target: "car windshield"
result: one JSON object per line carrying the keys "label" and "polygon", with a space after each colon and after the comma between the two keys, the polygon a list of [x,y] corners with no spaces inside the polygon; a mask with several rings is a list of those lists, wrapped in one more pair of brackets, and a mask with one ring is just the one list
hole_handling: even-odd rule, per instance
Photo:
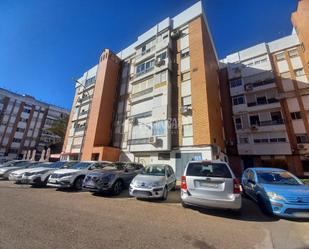
{"label": "car windshield", "polygon": [[56,162],[55,162],[51,164],[46,165],[46,167],[53,168],[69,168],[74,164],[76,164],[76,162],[64,161],[58,161]]}
{"label": "car windshield", "polygon": [[202,162],[191,162],[193,163],[189,163],[186,174],[188,176],[207,177],[215,177],[226,178],[230,178],[232,177],[231,173],[226,164],[222,163]]}
{"label": "car windshield", "polygon": [[78,163],[72,166],[71,168],[74,169],[85,169],[91,165],[91,163],[87,162],[81,162],[79,163]]}
{"label": "car windshield", "polygon": [[259,182],[261,183],[268,184],[287,185],[302,185],[302,183],[294,176],[290,173],[286,171],[268,171],[270,172],[264,171],[257,171],[257,177]]}
{"label": "car windshield", "polygon": [[161,176],[165,176],[165,167],[162,165],[149,165],[148,167],[147,165],[142,173],[144,175],[150,175]]}
{"label": "car windshield", "polygon": [[30,161],[10,161],[8,162],[4,164],[3,163],[3,167],[10,167],[19,166],[17,167],[21,166],[24,166],[30,163],[28,162]]}
{"label": "car windshield", "polygon": [[107,170],[123,170],[124,168],[124,164],[120,164],[116,163],[118,164],[108,164],[104,167],[104,171]]}

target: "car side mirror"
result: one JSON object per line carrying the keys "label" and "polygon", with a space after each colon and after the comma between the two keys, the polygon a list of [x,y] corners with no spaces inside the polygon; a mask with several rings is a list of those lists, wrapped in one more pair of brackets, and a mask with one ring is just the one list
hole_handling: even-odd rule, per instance
{"label": "car side mirror", "polygon": [[253,180],[249,179],[248,179],[248,182],[254,185],[257,183]]}

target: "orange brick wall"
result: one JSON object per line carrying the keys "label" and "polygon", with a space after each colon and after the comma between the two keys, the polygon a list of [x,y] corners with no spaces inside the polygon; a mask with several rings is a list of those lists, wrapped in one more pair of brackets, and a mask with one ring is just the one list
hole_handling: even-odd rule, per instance
{"label": "orange brick wall", "polygon": [[298,0],[298,5],[297,10],[293,13],[291,18],[293,25],[295,28],[299,38],[301,42],[302,42],[305,49],[304,53],[305,55],[306,65],[308,69],[309,55],[309,1],[307,0],[300,0],[299,2]]}
{"label": "orange brick wall", "polygon": [[108,146],[111,141],[111,134],[112,122],[114,110],[114,104],[116,100],[116,93],[118,82],[118,75],[120,67],[120,59],[110,51],[106,49],[101,56],[99,62],[97,75],[93,98],[88,122],[84,145],[82,149],[82,160],[90,160],[93,152],[94,147]]}
{"label": "orange brick wall", "polygon": [[190,56],[191,78],[192,109],[193,111],[192,117],[193,121],[193,133],[194,145],[201,145],[216,144],[223,148],[224,148],[224,141],[223,136],[221,115],[220,98],[218,72],[218,65],[212,45],[210,35],[206,27],[203,17],[199,17],[189,23],[189,36]]}

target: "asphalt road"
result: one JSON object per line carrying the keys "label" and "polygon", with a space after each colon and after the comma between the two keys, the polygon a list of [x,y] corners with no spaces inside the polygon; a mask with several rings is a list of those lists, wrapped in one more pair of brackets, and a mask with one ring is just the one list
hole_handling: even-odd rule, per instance
{"label": "asphalt road", "polygon": [[67,249],[118,248],[160,248],[219,249],[223,248],[232,249],[257,249],[261,248],[300,249],[309,248],[309,222],[269,218],[261,214],[253,202],[245,198],[243,212],[239,215],[224,211],[183,209],[179,203],[179,191],[171,192],[167,202],[141,201],[128,197],[126,190],[120,197],[110,197],[94,196],[87,192],[57,191],[52,188],[33,188],[23,185],[18,185],[5,181],[0,181],[0,249],[42,249],[49,248],[56,249],[63,248]]}

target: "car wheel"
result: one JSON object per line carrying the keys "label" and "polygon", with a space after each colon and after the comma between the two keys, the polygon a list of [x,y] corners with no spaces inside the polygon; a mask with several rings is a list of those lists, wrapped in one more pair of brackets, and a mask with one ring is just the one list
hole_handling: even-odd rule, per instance
{"label": "car wheel", "polygon": [[82,185],[84,177],[79,177],[75,180],[74,185],[74,189],[77,190],[82,190]]}
{"label": "car wheel", "polygon": [[49,176],[47,176],[45,180],[42,182],[41,183],[41,187],[46,187],[48,182]]}
{"label": "car wheel", "polygon": [[266,204],[262,197],[258,196],[257,201],[258,201],[258,205],[263,214],[268,215],[272,215],[272,212],[268,211],[270,210],[268,209]]}
{"label": "car wheel", "polygon": [[181,200],[181,204],[183,208],[188,208],[189,206],[185,203],[182,201]]}
{"label": "car wheel", "polygon": [[162,195],[161,200],[163,200],[163,201],[167,200],[168,195],[168,191],[167,187],[165,187]]}
{"label": "car wheel", "polygon": [[118,195],[122,192],[123,188],[123,182],[121,180],[117,180],[114,184],[112,190],[112,191],[114,195]]}

